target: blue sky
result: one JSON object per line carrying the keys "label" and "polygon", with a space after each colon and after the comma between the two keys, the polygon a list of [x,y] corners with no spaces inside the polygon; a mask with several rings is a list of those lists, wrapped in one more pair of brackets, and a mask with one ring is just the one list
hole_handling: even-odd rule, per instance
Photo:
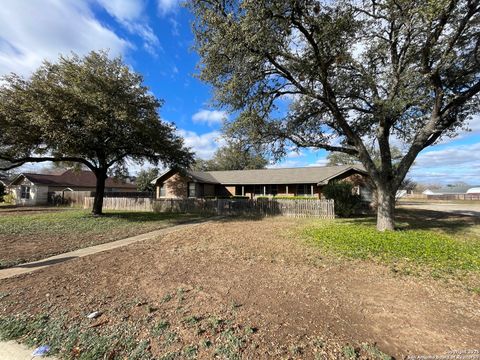
{"label": "blue sky", "polygon": [[[122,55],[127,63],[136,71],[144,75],[146,83],[157,97],[165,101],[160,114],[165,119],[175,123],[189,146],[193,148],[201,158],[209,158],[222,142],[219,138],[222,120],[227,114],[210,106],[211,89],[194,77],[198,57],[192,50],[193,38],[190,28],[191,16],[187,10],[181,7],[179,0],[2,0],[0,11],[0,76],[13,71],[26,76],[45,59],[55,60],[61,52],[65,54],[74,51],[82,55],[91,50],[109,49],[112,55]],[[421,153],[410,175],[417,181],[449,183],[463,181],[473,184],[480,184],[480,116],[476,116],[470,123],[471,132],[462,131],[455,140],[445,139],[439,144]],[[291,152],[281,163],[272,165],[294,167],[300,166],[325,165],[326,152],[303,150],[299,153]]]}

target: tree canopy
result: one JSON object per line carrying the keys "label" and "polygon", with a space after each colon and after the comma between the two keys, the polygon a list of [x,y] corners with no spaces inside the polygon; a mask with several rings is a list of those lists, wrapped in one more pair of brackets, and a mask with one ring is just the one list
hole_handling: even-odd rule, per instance
{"label": "tree canopy", "polygon": [[4,77],[0,89],[0,145],[0,159],[11,162],[10,169],[28,162],[41,162],[45,161],[79,163],[89,168],[97,176],[97,186],[93,214],[101,214],[102,210],[105,180],[110,169],[124,167],[127,160],[141,162],[147,160],[154,164],[161,162],[167,165],[188,166],[193,158],[190,150],[184,147],[183,139],[177,134],[174,125],[161,120],[157,111],[162,104],[143,83],[142,75],[134,72],[119,58],[109,59],[107,52],[92,52],[83,57],[77,55],[61,56],[57,62],[45,62],[27,79],[14,74]]}
{"label": "tree canopy", "polygon": [[193,167],[196,170],[204,171],[227,170],[236,170],[259,169],[265,168],[268,163],[268,161],[261,152],[253,147],[246,147],[242,144],[238,142],[234,142],[230,141],[224,146],[217,149],[212,159],[210,160],[203,160],[201,159],[197,160]]}
{"label": "tree canopy", "polygon": [[136,178],[137,190],[143,192],[153,192],[155,188],[155,187],[151,182],[156,179],[159,175],[160,173],[158,168],[152,167],[153,168],[143,169],[138,173]]}
{"label": "tree canopy", "polygon": [[[479,72],[480,26],[479,0],[437,0],[433,1],[387,0],[363,1],[349,0],[329,1],[307,0],[192,0],[189,5],[195,15],[194,28],[197,50],[201,58],[199,77],[214,86],[216,104],[238,115],[228,126],[228,134],[255,144],[263,144],[278,157],[283,156],[289,146],[324,149],[357,156],[372,178],[378,194],[377,229],[394,229],[394,210],[395,194],[419,152],[446,136],[453,136],[479,108],[480,76]],[[405,153],[394,168],[392,156],[392,140],[401,141],[407,145]],[[380,164],[375,163],[370,152],[372,143],[380,155]],[[288,110],[284,111],[285,104],[289,104]]]}

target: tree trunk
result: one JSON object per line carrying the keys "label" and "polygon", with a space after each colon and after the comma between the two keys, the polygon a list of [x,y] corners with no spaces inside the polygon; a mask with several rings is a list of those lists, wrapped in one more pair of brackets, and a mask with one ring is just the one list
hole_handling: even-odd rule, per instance
{"label": "tree trunk", "polygon": [[390,189],[382,187],[377,186],[377,230],[382,231],[390,230],[394,230],[395,226],[395,193]]}
{"label": "tree trunk", "polygon": [[105,182],[107,178],[107,174],[106,170],[104,171],[100,170],[96,172],[95,171],[96,179],[96,189],[93,206],[92,213],[94,216],[98,216],[102,215],[103,206],[103,202],[105,191]]}

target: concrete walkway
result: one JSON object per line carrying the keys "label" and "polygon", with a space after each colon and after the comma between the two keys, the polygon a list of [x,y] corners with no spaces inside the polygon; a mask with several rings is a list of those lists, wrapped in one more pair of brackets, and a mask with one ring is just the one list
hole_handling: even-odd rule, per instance
{"label": "concrete walkway", "polygon": [[33,350],[25,346],[14,341],[10,341],[6,342],[0,342],[0,360],[30,360],[34,359],[53,360],[57,360],[57,358],[48,356],[40,357],[32,357]]}
{"label": "concrete walkway", "polygon": [[220,218],[219,216],[215,218],[203,219],[169,227],[143,234],[111,242],[84,248],[54,256],[41,260],[33,262],[21,264],[10,268],[0,270],[0,280],[13,277],[19,275],[29,273],[60,263],[73,259],[86,256],[105,251],[117,248],[171,233],[185,228],[207,223]]}

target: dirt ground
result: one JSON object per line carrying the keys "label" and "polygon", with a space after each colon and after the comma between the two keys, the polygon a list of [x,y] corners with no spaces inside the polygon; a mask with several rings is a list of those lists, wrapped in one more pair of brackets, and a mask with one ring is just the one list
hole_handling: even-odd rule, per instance
{"label": "dirt ground", "polygon": [[[29,275],[0,281],[0,316],[25,311],[31,313],[67,311],[70,317],[82,317],[95,309],[103,312],[98,329],[120,323],[127,318],[146,316],[150,324],[165,318],[175,325],[177,340],[167,345],[172,348],[198,341],[203,319],[220,318],[233,318],[237,327],[252,329],[247,346],[242,347],[242,358],[314,358],[315,354],[323,354],[323,358],[334,359],[344,357],[346,343],[357,347],[362,343],[376,344],[380,350],[399,359],[409,354],[437,354],[456,349],[480,349],[480,296],[434,280],[393,274],[388,267],[367,262],[344,261],[327,257],[301,240],[296,229],[307,220],[289,220],[276,218],[258,221],[238,220],[208,224],[170,234],[160,239],[146,242],[53,266]],[[167,350],[154,339],[149,339],[152,353],[158,355]],[[198,321],[197,331],[192,334],[184,324]],[[211,358],[211,352],[199,352],[199,358]]]}
{"label": "dirt ground", "polygon": [[471,216],[480,217],[480,202],[476,201],[433,201],[423,200],[419,201],[411,200],[403,200],[398,203],[399,208],[405,208],[445,212],[460,215],[466,215]]}

